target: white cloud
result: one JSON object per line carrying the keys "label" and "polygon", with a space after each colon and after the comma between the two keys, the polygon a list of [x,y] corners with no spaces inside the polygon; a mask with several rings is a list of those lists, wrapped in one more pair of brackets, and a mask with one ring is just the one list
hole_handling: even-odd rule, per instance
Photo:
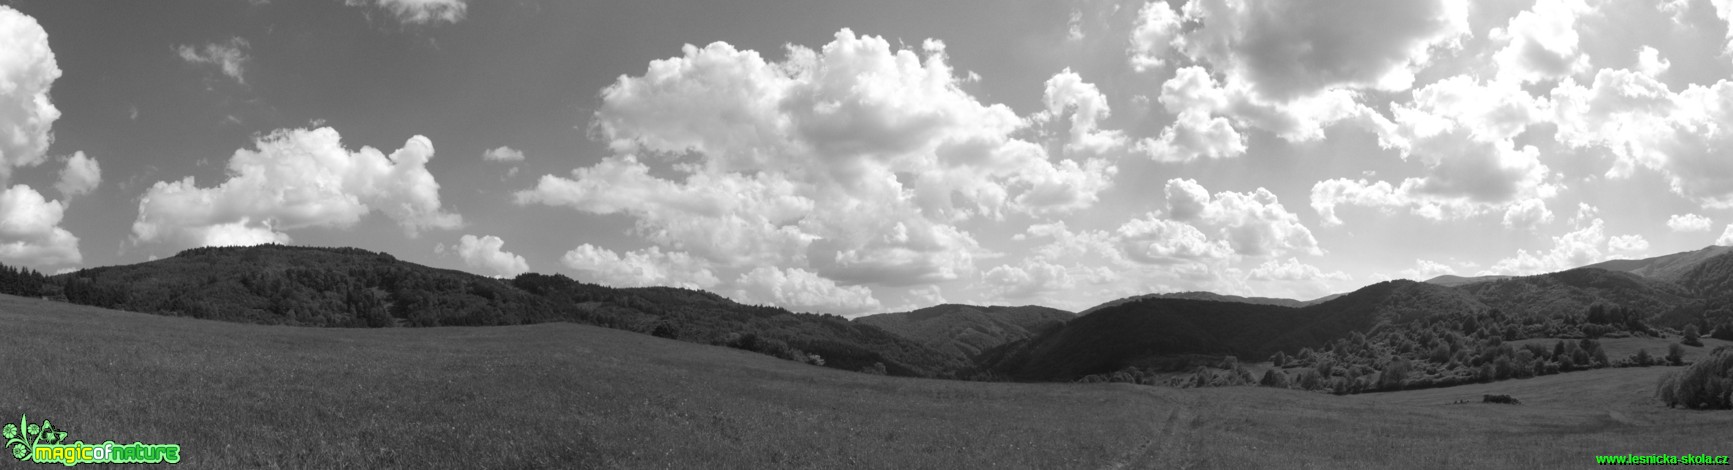
{"label": "white cloud", "polygon": [[1111,111],[1107,99],[1093,84],[1083,81],[1080,75],[1067,68],[1060,73],[1052,77],[1045,83],[1044,100],[1046,110],[1036,116],[1037,120],[1045,121],[1058,118],[1070,112],[1069,140],[1065,144],[1066,153],[1102,154],[1123,146],[1125,139],[1122,132],[1114,130],[1099,130],[1100,121],[1108,117]]}
{"label": "white cloud", "polygon": [[1658,50],[1649,46],[1644,46],[1639,50],[1638,71],[1648,76],[1654,77],[1658,77],[1670,69],[1671,65],[1670,61],[1661,57]]}
{"label": "white cloud", "polygon": [[512,162],[522,162],[525,158],[522,152],[508,146],[502,146],[497,148],[488,150],[483,153],[483,159],[489,161]]}
{"label": "white cloud", "polygon": [[61,74],[54,53],[49,47],[47,34],[35,19],[6,6],[0,6],[0,44],[7,44],[0,51],[0,183],[8,179],[14,167],[36,165],[41,163],[49,146],[53,142],[52,125],[60,117],[60,111],[51,103],[49,95],[51,85]]}
{"label": "white cloud", "polygon": [[245,66],[249,60],[246,51],[250,46],[246,40],[235,36],[225,43],[211,43],[196,47],[188,45],[180,45],[175,48],[177,55],[184,61],[194,64],[212,65],[218,67],[222,73],[239,83],[245,84]]}
{"label": "white cloud", "polygon": [[739,287],[733,296],[743,303],[776,305],[796,311],[830,313],[852,316],[881,310],[881,305],[870,289],[864,286],[840,286],[831,280],[800,268],[780,268],[761,266],[739,276],[735,283]]}
{"label": "white cloud", "polygon": [[1137,262],[1155,264],[1169,264],[1226,259],[1235,253],[1227,240],[1213,240],[1205,233],[1192,225],[1177,221],[1160,219],[1151,216],[1146,218],[1132,219],[1121,226],[1116,233],[1116,241],[1126,258]]}
{"label": "white cloud", "polygon": [[478,238],[472,235],[464,234],[455,250],[468,268],[480,271],[484,274],[500,278],[512,278],[529,271],[526,260],[521,256],[502,250],[504,242],[500,237],[490,235]]}
{"label": "white cloud", "polygon": [[1205,189],[1194,180],[1184,179],[1172,179],[1167,182],[1166,191],[1169,198],[1169,212],[1176,220],[1194,223],[1205,229],[1216,232],[1216,236],[1227,241],[1237,254],[1249,256],[1274,256],[1292,252],[1299,252],[1317,255],[1323,254],[1310,230],[1300,223],[1297,216],[1284,208],[1273,193],[1263,188],[1245,193],[1227,191],[1217,192],[1212,199]]}
{"label": "white cloud", "polygon": [[1729,224],[1724,230],[1722,235],[1716,240],[1715,245],[1726,246],[1733,246],[1733,224]]}
{"label": "white cloud", "polygon": [[1733,81],[1721,80],[1707,86],[1693,84],[1676,93],[1650,75],[1625,69],[1602,69],[1595,76],[1594,82],[1586,87],[1568,79],[1552,91],[1554,118],[1558,123],[1557,140],[1572,147],[1595,147],[1607,149],[1614,156],[1614,164],[1607,177],[1627,178],[1640,168],[1657,171],[1667,179],[1673,192],[1709,207],[1733,207],[1733,160],[1725,159],[1725,149],[1733,147]]}
{"label": "white cloud", "polygon": [[1686,214],[1677,214],[1670,216],[1666,223],[1667,227],[1675,232],[1706,232],[1711,229],[1712,221],[1707,217],[1692,213]]}
{"label": "white cloud", "polygon": [[652,246],[647,249],[627,252],[622,256],[610,250],[585,243],[566,253],[562,258],[562,264],[569,268],[580,272],[585,277],[601,284],[619,287],[672,286],[697,289],[708,289],[717,285],[719,280],[710,269],[709,263],[683,252],[663,252],[660,248]]}
{"label": "white cloud", "polygon": [[1519,250],[1515,256],[1498,261],[1489,269],[1479,274],[1483,275],[1527,275],[1565,270],[1616,258],[1626,258],[1646,252],[1650,245],[1643,237],[1636,235],[1606,236],[1602,219],[1596,218],[1580,229],[1553,238],[1553,247],[1546,251],[1531,252],[1527,250]]}
{"label": "white cloud", "polygon": [[986,284],[991,287],[994,295],[1005,298],[1029,298],[1042,294],[1071,288],[1076,284],[1065,267],[1037,259],[1029,259],[1017,266],[1007,265],[998,266],[985,272],[982,277]]}
{"label": "white cloud", "polygon": [[1429,62],[1433,49],[1453,47],[1461,37],[1468,35],[1468,2],[1455,0],[1396,2],[1365,2],[1346,0],[1307,2],[1249,2],[1225,0],[1195,0],[1184,6],[1185,22],[1201,22],[1201,26],[1180,36],[1177,44],[1189,57],[1209,64],[1229,77],[1228,82],[1248,82],[1260,97],[1283,102],[1332,88],[1408,89],[1414,73]]}
{"label": "white cloud", "polygon": [[1130,62],[1135,70],[1142,72],[1150,69],[1162,67],[1171,53],[1171,44],[1181,30],[1181,15],[1170,7],[1165,0],[1147,2],[1140,10],[1130,39],[1131,45],[1129,49]]}
{"label": "white cloud", "polygon": [[1341,271],[1325,272],[1315,266],[1303,263],[1296,258],[1289,257],[1286,261],[1275,259],[1267,260],[1251,271],[1249,275],[1249,279],[1263,281],[1346,281],[1352,277]]}
{"label": "white cloud", "polygon": [[101,184],[101,169],[97,160],[86,156],[84,152],[78,151],[68,158],[60,174],[59,182],[55,185],[55,189],[65,197],[88,194]]}
{"label": "white cloud", "polygon": [[1496,53],[1492,59],[1498,65],[1499,80],[1519,80],[1523,82],[1536,82],[1584,72],[1590,68],[1589,57],[1578,49],[1579,36],[1575,29],[1577,17],[1590,12],[1590,8],[1583,0],[1538,0],[1531,10],[1521,12],[1511,20],[1506,28],[1494,29],[1490,34],[1494,40],[1506,42],[1507,46]]}
{"label": "white cloud", "polygon": [[1530,198],[1511,204],[1504,213],[1503,224],[1506,228],[1527,229],[1539,224],[1550,223],[1554,218],[1554,214],[1546,206],[1544,201],[1540,199]]}
{"label": "white cloud", "polygon": [[[617,154],[592,167],[577,169],[570,178],[545,175],[534,189],[518,192],[517,202],[557,205],[600,214],[622,213],[636,219],[635,233],[668,250],[686,252],[724,267],[777,266],[798,268],[852,284],[907,285],[958,279],[975,273],[974,260],[985,252],[959,222],[1003,218],[1008,211],[1042,216],[1090,208],[1118,170],[1106,158],[1053,158],[1042,143],[1020,139],[1031,128],[1070,113],[1064,147],[1084,155],[1116,146],[1123,137],[1098,127],[1109,111],[1101,93],[1074,73],[1063,72],[1048,82],[1045,110],[1023,118],[1004,105],[985,105],[962,90],[939,41],[926,40],[918,50],[894,49],[884,38],[856,35],[845,28],[819,50],[790,45],[783,63],[768,62],[758,53],[719,42],[703,47],[685,46],[682,56],[652,62],[642,76],[625,76],[604,90],[593,126]],[[666,163],[676,177],[652,176],[652,166]]]}
{"label": "white cloud", "polygon": [[389,11],[403,24],[424,25],[432,25],[441,23],[452,24],[464,19],[467,12],[467,0],[346,0],[346,5],[353,6],[373,5]]}
{"label": "white cloud", "polygon": [[133,225],[134,241],[150,243],[159,242],[186,247],[211,245],[217,242],[287,240],[282,231],[312,227],[349,228],[374,209],[384,213],[412,237],[425,229],[452,229],[462,226],[461,216],[443,211],[438,194],[439,185],[425,167],[434,154],[430,140],[416,135],[389,156],[368,146],[352,152],[342,146],[339,134],[331,128],[280,130],[257,140],[255,149],[239,149],[228,162],[229,178],[216,187],[198,188],[191,176],[177,182],[158,182],[149,189],[139,202],[139,215]]}
{"label": "white cloud", "polygon": [[78,246],[78,238],[59,226],[64,212],[64,207],[59,201],[47,201],[36,191],[25,185],[15,185],[0,194],[0,261],[13,265],[33,266],[44,270],[55,267],[67,267],[83,262]]}

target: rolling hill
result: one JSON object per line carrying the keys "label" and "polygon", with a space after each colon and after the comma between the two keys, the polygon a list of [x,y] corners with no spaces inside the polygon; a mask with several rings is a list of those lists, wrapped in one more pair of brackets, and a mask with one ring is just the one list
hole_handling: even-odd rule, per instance
{"label": "rolling hill", "polygon": [[1485,310],[1483,306],[1464,293],[1450,288],[1404,280],[1375,284],[1322,303],[1298,308],[1263,304],[1152,297],[1111,306],[1072,321],[1056,329],[1020,342],[1010,343],[983,355],[982,364],[996,373],[1018,380],[1073,380],[1088,375],[1110,372],[1129,366],[1173,370],[1191,366],[1187,356],[1234,356],[1258,361],[1277,351],[1291,352],[1308,347],[1317,347],[1355,332],[1366,332],[1381,324],[1407,322],[1424,317]]}
{"label": "rolling hill", "polygon": [[1061,310],[1038,306],[990,306],[986,307],[956,304],[945,304],[907,312],[879,314],[856,318],[854,322],[871,325],[934,349],[964,358],[972,358],[985,350],[1012,341],[1021,340],[1075,318],[1074,314]]}
{"label": "rolling hill", "polygon": [[1669,282],[1679,282],[1698,266],[1708,261],[1733,252],[1733,247],[1723,246],[1710,246],[1699,250],[1678,253],[1638,260],[1612,260],[1584,266],[1586,268],[1596,268],[1611,271],[1626,272],[1647,278]]}
{"label": "rolling hill", "polygon": [[[794,313],[780,308],[743,305],[709,292],[663,287],[620,289],[579,282],[559,275],[525,274],[507,281],[400,261],[389,255],[356,249],[262,245],[249,247],[191,249],[169,258],[130,265],[92,268],[45,278],[28,295],[65,299],[72,303],[156,314],[273,325],[337,327],[446,326],[479,326],[566,322],[596,325],[708,344],[723,344],[789,359],[816,362],[838,369],[859,370],[880,362],[893,375],[948,377],[969,374],[971,363],[879,329],[832,315]],[[31,281],[32,276],[9,276]]]}
{"label": "rolling hill", "polygon": [[1429,283],[1449,287],[1460,287],[1473,284],[1494,281],[1508,278],[1512,276],[1495,275],[1483,276],[1467,277],[1452,275],[1442,275],[1423,281]]}
{"label": "rolling hill", "polygon": [[1282,298],[1256,297],[1248,297],[1201,291],[1148,294],[1127,297],[1106,302],[1084,310],[1078,313],[1079,316],[1087,315],[1102,309],[1127,303],[1148,299],[1180,299],[1199,300],[1293,307],[1300,307],[1330,299],[1334,296],[1329,296],[1311,301],[1304,301]]}
{"label": "rolling hill", "polygon": [[1546,318],[1583,313],[1596,304],[1620,306],[1637,310],[1648,316],[1664,315],[1680,309],[1695,309],[1699,303],[1690,290],[1675,284],[1625,272],[1610,271],[1597,268],[1579,268],[1555,273],[1510,278],[1464,285],[1459,287],[1485,305],[1513,315]]}

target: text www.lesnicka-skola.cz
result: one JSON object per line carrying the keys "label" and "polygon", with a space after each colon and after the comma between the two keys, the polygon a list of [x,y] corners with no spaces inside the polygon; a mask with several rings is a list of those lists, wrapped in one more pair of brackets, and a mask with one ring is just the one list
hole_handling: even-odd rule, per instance
{"label": "text www.lesnicka-skola.cz", "polygon": [[1595,460],[1598,465],[1729,465],[1729,456],[1723,455],[1689,454],[1681,455],[1659,454],[1626,454],[1622,455],[1595,455]]}

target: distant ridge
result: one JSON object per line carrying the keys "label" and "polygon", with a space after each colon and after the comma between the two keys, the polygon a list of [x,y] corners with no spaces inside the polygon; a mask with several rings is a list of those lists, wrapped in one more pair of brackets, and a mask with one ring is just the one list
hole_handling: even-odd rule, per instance
{"label": "distant ridge", "polygon": [[1183,299],[1241,303],[1259,305],[1267,305],[1297,308],[1329,300],[1342,294],[1336,294],[1309,301],[1305,301],[1283,298],[1257,297],[1247,297],[1234,295],[1220,294],[1204,291],[1188,291],[1182,292],[1148,294],[1133,296],[1110,301],[1079,312],[1079,316],[1087,315],[1096,311],[1130,302],[1156,298],[1167,299]]}
{"label": "distant ridge", "polygon": [[1585,266],[1583,267],[1625,272],[1648,278],[1670,282],[1679,282],[1696,267],[1711,260],[1733,252],[1733,247],[1725,246],[1709,246],[1699,250],[1636,260],[1612,260]]}
{"label": "distant ridge", "polygon": [[1467,277],[1452,275],[1442,275],[1423,281],[1432,284],[1450,287],[1458,287],[1468,285],[1511,278],[1513,276],[1497,275],[1492,275],[1471,277]]}
{"label": "distant ridge", "polygon": [[972,358],[985,350],[1002,344],[1027,338],[1047,329],[1056,327],[1076,317],[1072,312],[1041,306],[979,306],[959,304],[943,304],[907,312],[879,314],[856,318],[855,322],[873,326],[940,351],[950,353],[962,358]]}

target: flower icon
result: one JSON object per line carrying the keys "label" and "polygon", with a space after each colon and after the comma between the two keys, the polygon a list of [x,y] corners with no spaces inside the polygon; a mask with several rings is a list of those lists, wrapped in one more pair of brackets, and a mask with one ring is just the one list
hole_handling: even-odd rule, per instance
{"label": "flower icon", "polygon": [[6,424],[3,429],[0,433],[6,439],[12,439],[17,437],[18,431],[17,425],[13,424]]}
{"label": "flower icon", "polygon": [[33,424],[29,424],[26,430],[26,434],[29,436],[37,436],[41,434],[41,429],[39,425]]}
{"label": "flower icon", "polygon": [[24,459],[28,456],[29,452],[22,443],[16,443],[11,446],[14,458],[20,460]]}

